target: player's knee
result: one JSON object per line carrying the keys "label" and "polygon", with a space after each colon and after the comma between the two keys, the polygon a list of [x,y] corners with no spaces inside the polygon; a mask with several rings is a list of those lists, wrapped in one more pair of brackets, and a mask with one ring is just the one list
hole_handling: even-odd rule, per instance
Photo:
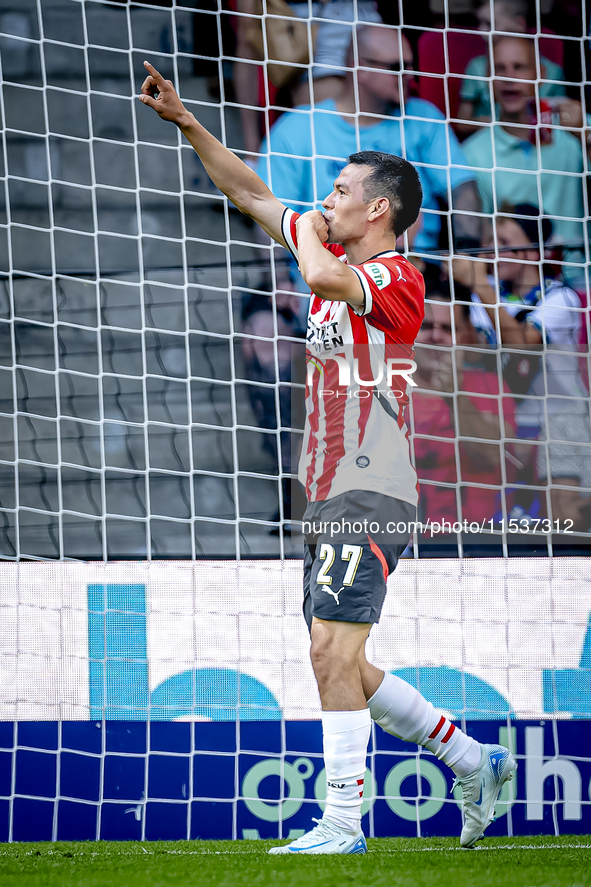
{"label": "player's knee", "polygon": [[313,663],[322,661],[329,658],[336,646],[336,633],[333,629],[333,625],[328,622],[319,622],[314,620],[312,625],[311,634],[311,647],[310,654]]}
{"label": "player's knee", "polygon": [[312,639],[312,642],[310,650],[310,657],[313,669],[317,677],[326,673],[330,667],[330,657],[328,648],[326,644]]}
{"label": "player's knee", "polygon": [[317,678],[329,679],[344,672],[357,668],[357,651],[350,651],[340,643],[336,637],[332,636],[330,632],[313,632],[310,653],[312,665]]}

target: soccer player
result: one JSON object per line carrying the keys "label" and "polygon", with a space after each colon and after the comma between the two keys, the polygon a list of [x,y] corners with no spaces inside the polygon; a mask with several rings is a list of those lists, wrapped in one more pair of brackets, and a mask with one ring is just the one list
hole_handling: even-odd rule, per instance
{"label": "soccer player", "polygon": [[[314,209],[299,216],[276,199],[256,173],[212,136],[184,107],[171,84],[146,62],[147,75],[139,98],[163,118],[176,124],[197,152],[214,184],[240,209],[297,258],[303,278],[312,290],[307,341],[307,417],[299,475],[310,503],[305,515],[304,610],[311,636],[311,657],[321,699],[327,790],[325,814],[309,832],[287,845],[272,848],[271,853],[340,854],[365,853],[367,848],[361,828],[361,809],[366,759],[372,717],[387,732],[427,748],[452,768],[463,790],[464,823],[460,844],[470,848],[482,835],[492,818],[498,794],[517,766],[511,753],[501,746],[481,745],[454,726],[408,683],[371,665],[365,658],[364,647],[372,624],[378,621],[386,590],[386,580],[410,538],[417,505],[416,475],[411,465],[403,413],[413,344],[423,318],[424,283],[419,272],[395,250],[396,239],[418,218],[422,195],[418,174],[411,164],[397,156],[370,151],[352,155],[323,203],[324,213]],[[346,378],[352,368],[357,388]]]}

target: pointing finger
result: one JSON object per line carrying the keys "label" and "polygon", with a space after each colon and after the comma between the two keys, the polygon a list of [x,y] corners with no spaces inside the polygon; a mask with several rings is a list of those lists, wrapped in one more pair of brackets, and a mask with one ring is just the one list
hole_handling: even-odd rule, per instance
{"label": "pointing finger", "polygon": [[158,70],[154,67],[148,62],[144,61],[143,63],[145,68],[147,69],[157,85],[160,87],[166,84],[165,80]]}

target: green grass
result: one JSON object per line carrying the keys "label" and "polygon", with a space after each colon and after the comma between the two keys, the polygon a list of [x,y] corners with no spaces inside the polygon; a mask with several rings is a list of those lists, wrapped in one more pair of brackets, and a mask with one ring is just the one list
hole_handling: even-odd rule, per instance
{"label": "green grass", "polygon": [[369,853],[365,856],[269,857],[266,851],[273,841],[219,841],[168,842],[26,843],[0,846],[0,887],[175,887],[349,887],[491,887],[591,887],[591,836],[562,836],[492,839],[483,840],[474,851],[461,851],[457,839],[438,838],[422,839],[377,839],[368,841]]}

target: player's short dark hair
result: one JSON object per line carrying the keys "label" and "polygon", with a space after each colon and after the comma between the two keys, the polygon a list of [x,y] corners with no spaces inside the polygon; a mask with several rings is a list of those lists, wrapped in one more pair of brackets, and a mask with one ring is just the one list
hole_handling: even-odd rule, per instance
{"label": "player's short dark hair", "polygon": [[399,156],[379,151],[363,151],[348,156],[348,164],[369,166],[371,170],[364,181],[363,199],[368,202],[378,197],[386,197],[390,203],[391,213],[390,218],[392,227],[396,236],[400,236],[415,222],[418,217],[423,197],[423,192],[419,176],[414,166]]}

